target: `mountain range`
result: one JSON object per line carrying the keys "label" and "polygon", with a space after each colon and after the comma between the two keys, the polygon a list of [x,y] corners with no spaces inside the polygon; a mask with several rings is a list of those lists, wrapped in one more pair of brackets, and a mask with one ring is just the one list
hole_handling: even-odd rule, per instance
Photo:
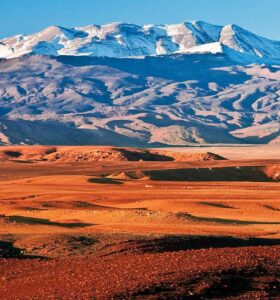
{"label": "mountain range", "polygon": [[116,23],[101,26],[93,25],[68,29],[62,27],[52,26],[32,35],[18,35],[0,40],[0,144],[107,144],[129,146],[146,146],[213,144],[279,143],[280,121],[280,42],[267,39],[254,34],[236,25],[217,26],[200,21],[195,21],[172,25],[148,25],[140,26],[132,24]]}

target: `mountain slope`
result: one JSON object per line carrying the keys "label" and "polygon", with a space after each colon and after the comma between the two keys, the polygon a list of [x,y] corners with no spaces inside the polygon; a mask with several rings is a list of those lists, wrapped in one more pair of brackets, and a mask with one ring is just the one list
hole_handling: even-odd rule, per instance
{"label": "mountain slope", "polygon": [[234,61],[225,53],[184,54],[168,55],[140,58],[120,58],[73,56],[62,56],[54,57],[29,55],[0,62],[0,142],[7,144],[106,144],[136,146],[161,145],[185,145],[215,143],[266,143],[273,142],[279,136],[280,86],[280,67],[260,65],[243,65]]}

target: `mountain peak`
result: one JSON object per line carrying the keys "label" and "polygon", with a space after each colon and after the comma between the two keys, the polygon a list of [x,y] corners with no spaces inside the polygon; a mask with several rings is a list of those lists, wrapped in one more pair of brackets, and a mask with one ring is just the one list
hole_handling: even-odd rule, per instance
{"label": "mountain peak", "polygon": [[11,58],[21,56],[28,53],[57,56],[62,55],[122,57],[130,57],[171,54],[176,53],[195,53],[196,49],[200,54],[203,49],[210,50],[210,53],[216,53],[217,48],[222,49],[224,45],[228,49],[227,54],[233,53],[234,58],[238,57],[242,60],[243,55],[246,61],[272,63],[279,62],[280,52],[280,42],[270,40],[256,35],[242,28],[235,24],[231,24],[224,26],[215,25],[199,20],[193,21],[186,21],[179,24],[163,25],[147,25],[141,26],[129,23],[116,22],[104,25],[91,25],[83,27],[67,28],[59,26],[50,26],[39,32],[29,35],[11,37],[0,40],[0,58]]}

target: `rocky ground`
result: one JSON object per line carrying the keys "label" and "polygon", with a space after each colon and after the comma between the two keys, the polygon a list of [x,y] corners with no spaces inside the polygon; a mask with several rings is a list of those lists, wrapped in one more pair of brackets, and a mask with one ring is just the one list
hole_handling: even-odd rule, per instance
{"label": "rocky ground", "polygon": [[[219,148],[202,151],[170,149],[159,150],[100,148],[73,148],[45,147],[37,146],[0,148],[1,153],[6,153],[0,165],[0,299],[276,299],[280,298],[280,210],[279,161],[275,147],[263,149],[255,148]],[[77,152],[83,158],[97,152],[101,161],[76,160]],[[67,160],[52,161],[43,158],[63,152]]]}

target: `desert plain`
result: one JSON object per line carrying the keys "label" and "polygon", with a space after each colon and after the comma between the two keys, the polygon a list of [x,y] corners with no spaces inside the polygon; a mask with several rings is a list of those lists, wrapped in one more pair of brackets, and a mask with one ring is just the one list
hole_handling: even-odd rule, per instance
{"label": "desert plain", "polygon": [[141,149],[112,147],[68,146],[0,146],[0,299],[280,299],[280,145],[275,145],[254,146],[186,147],[179,148]]}

